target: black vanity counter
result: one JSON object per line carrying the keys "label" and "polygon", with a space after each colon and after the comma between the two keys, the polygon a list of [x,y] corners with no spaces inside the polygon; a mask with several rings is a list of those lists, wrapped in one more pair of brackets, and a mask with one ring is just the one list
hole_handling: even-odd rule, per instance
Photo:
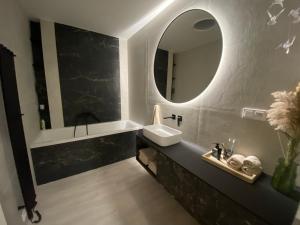
{"label": "black vanity counter", "polygon": [[265,174],[264,174],[253,184],[249,184],[202,160],[201,155],[208,151],[205,148],[183,141],[175,145],[164,147],[159,146],[143,136],[142,131],[140,131],[137,135],[139,139],[140,139],[149,146],[155,149],[187,170],[208,184],[257,216],[265,221],[269,224],[280,225],[287,225],[292,224],[298,207],[298,202],[274,190],[271,186],[271,177]]}

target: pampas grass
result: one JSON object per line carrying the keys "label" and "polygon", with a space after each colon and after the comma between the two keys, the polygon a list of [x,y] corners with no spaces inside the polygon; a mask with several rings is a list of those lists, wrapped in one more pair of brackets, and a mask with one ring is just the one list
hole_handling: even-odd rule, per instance
{"label": "pampas grass", "polygon": [[288,139],[289,143],[288,144],[288,149],[284,151],[284,156],[287,164],[291,160],[295,159],[299,153],[297,149],[300,139],[300,81],[295,90],[290,92],[284,91],[279,91],[272,93],[275,101],[270,107],[270,108],[267,112],[267,118],[270,125],[274,127],[275,130],[284,133]]}

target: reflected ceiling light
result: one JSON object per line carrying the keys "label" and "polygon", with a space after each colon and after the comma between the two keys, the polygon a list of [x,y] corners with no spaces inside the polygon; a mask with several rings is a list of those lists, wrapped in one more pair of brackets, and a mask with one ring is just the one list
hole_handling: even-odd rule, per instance
{"label": "reflected ceiling light", "polygon": [[154,19],[157,16],[173,3],[176,0],[165,0],[157,7],[140,20],[136,23],[131,26],[126,30],[119,35],[121,37],[125,39],[128,39]]}
{"label": "reflected ceiling light", "polygon": [[193,26],[195,30],[204,31],[208,30],[212,28],[216,25],[216,21],[213,19],[203,19],[205,20],[201,20],[195,23]]}

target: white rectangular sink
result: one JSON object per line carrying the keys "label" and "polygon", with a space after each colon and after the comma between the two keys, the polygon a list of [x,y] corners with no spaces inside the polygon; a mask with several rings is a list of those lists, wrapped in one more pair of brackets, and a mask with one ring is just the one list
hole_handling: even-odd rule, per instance
{"label": "white rectangular sink", "polygon": [[180,142],[182,138],[182,134],[184,134],[180,131],[161,124],[157,124],[153,125],[145,126],[143,129],[143,135],[152,141],[161,146],[168,146],[173,145]]}

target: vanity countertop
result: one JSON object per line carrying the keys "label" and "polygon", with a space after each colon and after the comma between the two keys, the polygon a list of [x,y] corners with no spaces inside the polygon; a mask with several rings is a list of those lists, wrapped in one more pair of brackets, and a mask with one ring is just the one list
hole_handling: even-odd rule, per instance
{"label": "vanity countertop", "polygon": [[247,209],[270,224],[287,225],[292,224],[298,207],[298,202],[274,190],[271,185],[271,177],[263,173],[260,178],[253,184],[249,184],[212,165],[208,163],[201,158],[202,154],[206,153],[207,149],[197,145],[184,141],[174,145],[166,147],[162,147],[154,143],[142,135],[142,131],[139,131],[137,136],[150,146],[168,157],[219,191],[231,199]]}

